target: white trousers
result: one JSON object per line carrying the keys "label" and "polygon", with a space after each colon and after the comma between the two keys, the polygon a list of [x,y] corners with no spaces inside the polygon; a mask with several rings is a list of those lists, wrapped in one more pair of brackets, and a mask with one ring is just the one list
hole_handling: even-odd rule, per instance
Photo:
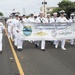
{"label": "white trousers", "polygon": [[21,40],[21,35],[19,33],[15,32],[14,44],[16,46],[17,46],[18,49],[22,49],[23,47],[23,40]]}
{"label": "white trousers", "polygon": [[0,51],[2,51],[2,38],[3,34],[1,32],[0,34]]}
{"label": "white trousers", "polygon": [[41,43],[41,49],[45,49],[45,40],[42,40]]}
{"label": "white trousers", "polygon": [[17,47],[18,49],[22,49],[23,47],[23,39],[22,41],[20,33],[17,33],[17,41],[18,39],[17,43]]}
{"label": "white trousers", "polygon": [[[64,48],[65,46],[65,40],[61,40],[61,48]],[[55,46],[56,44],[58,48],[59,40],[57,40],[56,42],[55,40]]]}
{"label": "white trousers", "polygon": [[74,43],[74,39],[71,39],[70,42],[71,45],[75,44]]}
{"label": "white trousers", "polygon": [[13,35],[11,30],[13,29],[11,29],[12,27],[13,26],[8,26],[8,37],[12,39],[12,35]]}

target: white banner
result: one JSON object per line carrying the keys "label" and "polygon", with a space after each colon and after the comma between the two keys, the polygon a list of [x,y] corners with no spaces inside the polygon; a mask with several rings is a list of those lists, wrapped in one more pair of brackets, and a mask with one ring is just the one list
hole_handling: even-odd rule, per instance
{"label": "white banner", "polygon": [[56,40],[69,39],[74,39],[75,37],[75,23],[55,23],[43,24],[39,23],[41,24],[33,23],[25,23],[22,31],[20,31],[20,35],[22,36],[21,39],[24,40]]}

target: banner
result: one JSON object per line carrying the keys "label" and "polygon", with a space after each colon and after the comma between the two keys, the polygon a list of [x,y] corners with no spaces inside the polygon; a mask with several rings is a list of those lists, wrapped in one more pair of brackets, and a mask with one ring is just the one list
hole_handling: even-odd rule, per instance
{"label": "banner", "polygon": [[22,36],[21,39],[24,40],[56,40],[69,39],[74,39],[75,37],[75,23],[51,23],[47,24],[37,23],[25,23],[23,27],[22,31],[20,31],[20,35]]}

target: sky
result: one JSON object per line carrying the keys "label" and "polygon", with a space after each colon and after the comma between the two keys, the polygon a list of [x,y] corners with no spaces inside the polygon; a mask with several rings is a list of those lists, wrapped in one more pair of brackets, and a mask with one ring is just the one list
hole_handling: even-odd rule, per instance
{"label": "sky", "polygon": [[[12,11],[15,7],[15,10],[21,13],[21,14],[25,13],[27,15],[31,13],[39,13],[40,12],[40,8],[42,5],[42,3],[44,0],[4,0],[0,0],[0,12],[1,12],[5,15],[3,16],[8,16]],[[47,3],[47,5],[45,6],[50,7],[57,7],[57,4],[63,0],[45,0],[46,1]],[[75,1],[75,0],[69,0],[71,1]]]}

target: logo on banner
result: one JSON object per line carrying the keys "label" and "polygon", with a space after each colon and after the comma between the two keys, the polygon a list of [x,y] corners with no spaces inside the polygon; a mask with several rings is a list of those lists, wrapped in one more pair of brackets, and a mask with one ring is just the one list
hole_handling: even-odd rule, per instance
{"label": "logo on banner", "polygon": [[42,32],[37,32],[36,35],[42,36],[47,35],[47,33],[40,31]]}
{"label": "logo on banner", "polygon": [[51,33],[52,36],[55,37],[57,36],[57,34],[55,30],[54,29]]}
{"label": "logo on banner", "polygon": [[32,30],[31,26],[24,26],[23,31],[24,35],[29,36],[31,35],[32,31]]}

